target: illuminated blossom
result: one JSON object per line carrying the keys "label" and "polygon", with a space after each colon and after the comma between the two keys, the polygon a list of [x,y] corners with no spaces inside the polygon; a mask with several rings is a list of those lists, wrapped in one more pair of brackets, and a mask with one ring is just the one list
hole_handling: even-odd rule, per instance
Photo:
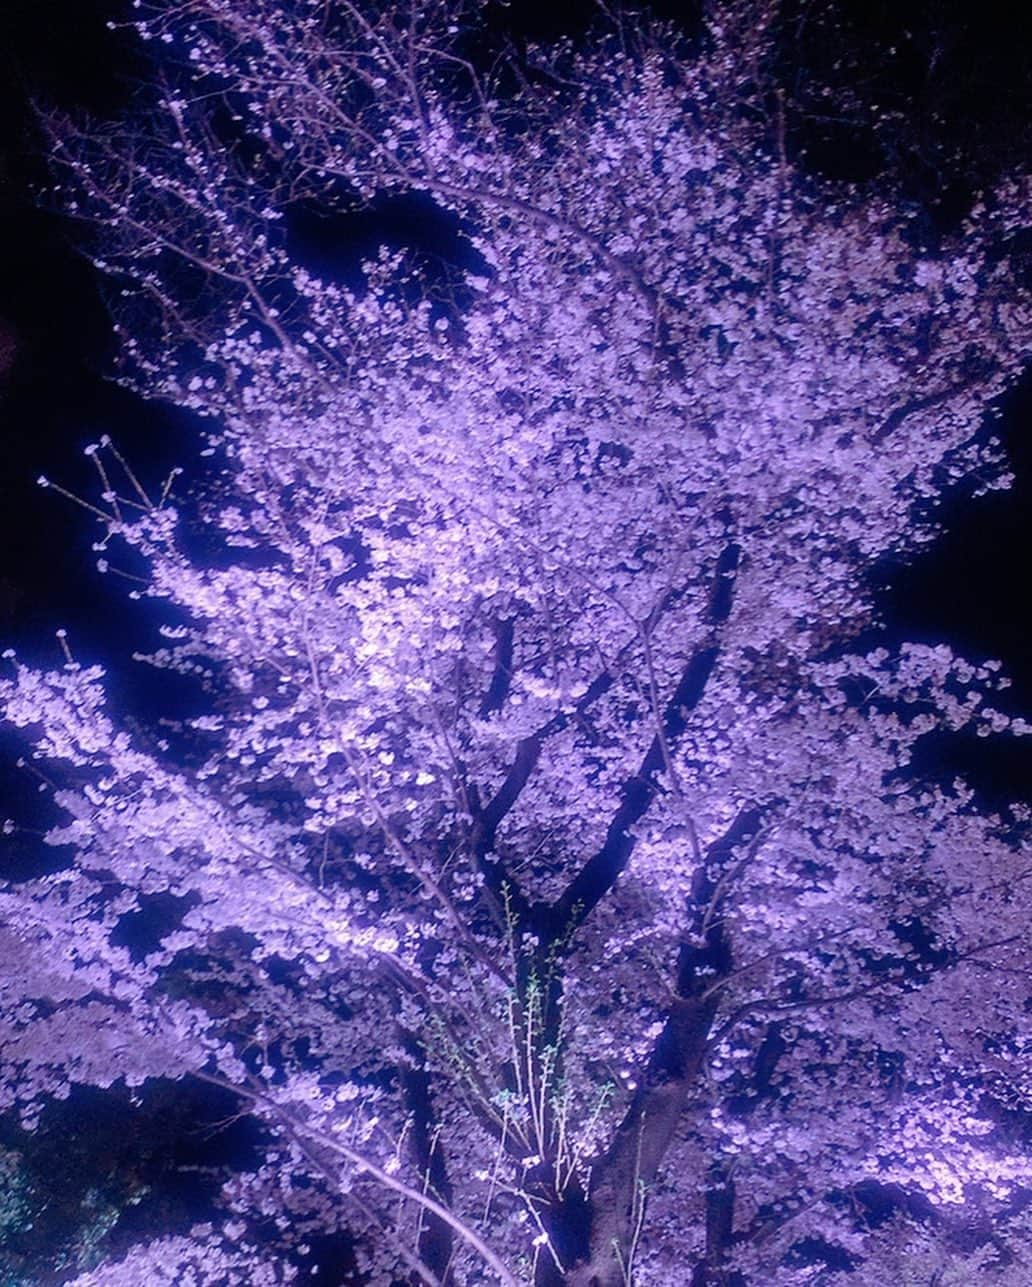
{"label": "illuminated blossom", "polygon": [[[146,12],[137,28],[173,59],[146,119],[86,136],[62,125],[57,156],[97,228],[97,267],[116,282],[128,372],[140,390],[204,417],[222,477],[194,510],[135,481],[107,441],[89,452],[121,485],[105,484],[102,568],[132,560],[166,621],[150,662],[194,679],[210,708],[157,741],[125,729],[98,667],[35,668],[8,657],[0,697],[54,777],[68,866],[0,892],[3,1099],[30,1123],[72,1084],[201,1076],[233,1089],[266,1129],[262,1166],[228,1181],[222,1196],[233,1234],[172,1236],[77,1282],[190,1282],[281,1282],[234,1242],[260,1223],[286,1266],[307,1238],[347,1230],[367,1281],[624,1284],[710,1283],[736,1263],[756,1284],[810,1282],[792,1248],[809,1238],[840,1249],[880,1284],[890,1263],[934,1263],[900,1204],[890,1232],[859,1214],[865,1192],[920,1194],[937,1210],[1003,1211],[1030,1172],[992,1106],[1029,1107],[1021,1048],[1030,960],[1021,896],[1031,870],[1020,821],[982,815],[965,784],[927,785],[906,772],[922,739],[939,728],[1012,736],[998,667],[928,645],[879,646],[866,572],[879,556],[906,557],[933,535],[928,506],[957,478],[1006,486],[1005,462],[981,421],[1029,356],[1030,317],[1004,252],[1023,207],[1018,184],[1002,186],[940,250],[922,250],[915,219],[888,198],[822,186],[780,156],[742,69],[770,53],[764,28],[731,8],[696,63],[631,29],[582,53],[537,51],[527,78],[480,79],[463,56],[466,6],[184,0]],[[290,228],[299,209],[408,193],[432,204],[464,245],[444,283],[384,248],[348,287],[306,264]],[[127,948],[129,919],[170,895],[174,922]]]}

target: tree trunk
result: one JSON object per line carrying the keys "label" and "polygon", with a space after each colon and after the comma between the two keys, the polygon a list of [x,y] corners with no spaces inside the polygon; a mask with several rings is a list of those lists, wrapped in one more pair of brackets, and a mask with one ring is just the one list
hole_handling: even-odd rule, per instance
{"label": "tree trunk", "polygon": [[666,1152],[676,1135],[684,1109],[700,1072],[716,1004],[713,999],[683,998],[676,1001],[660,1038],[645,1084],[639,1089],[607,1153],[594,1169],[590,1203],[589,1260],[573,1267],[566,1277],[567,1287],[626,1287],[638,1229],[643,1219],[649,1185],[653,1183]]}

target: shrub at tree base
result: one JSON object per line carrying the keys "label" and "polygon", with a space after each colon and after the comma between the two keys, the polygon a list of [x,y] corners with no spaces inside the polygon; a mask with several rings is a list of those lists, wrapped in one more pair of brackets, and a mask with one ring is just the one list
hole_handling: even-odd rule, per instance
{"label": "shrub at tree base", "polygon": [[[223,478],[190,508],[139,483],[107,441],[97,445],[100,571],[129,571],[163,610],[163,643],[148,660],[194,678],[208,709],[184,727],[129,734],[106,702],[103,668],[73,661],[46,672],[7,655],[2,702],[52,779],[67,866],[0,892],[3,1099],[28,1125],[71,1086],[199,1077],[231,1089],[266,1130],[261,1164],[224,1185],[224,1223],[170,1233],[78,1283],[280,1283],[311,1270],[311,1240],[346,1232],[367,1283],[719,1284],[1029,1281],[1021,1197],[1031,1170],[1007,1124],[1027,1108],[1027,813],[986,817],[966,787],[916,782],[907,767],[923,736],[942,728],[1005,737],[1028,729],[992,706],[1001,668],[925,644],[879,648],[865,573],[879,556],[905,557],[933,535],[929,503],[957,479],[1006,486],[1002,455],[980,424],[1029,356],[1030,308],[1012,278],[1007,248],[1027,208],[1017,179],[986,195],[951,242],[927,251],[893,197],[822,185],[794,167],[763,68],[771,45],[763,5],[717,11],[695,57],[682,56],[672,33],[620,18],[583,53],[564,46],[478,69],[471,13],[454,0],[414,6],[188,0],[143,14],[137,30],[159,50],[163,76],[128,124],[52,127],[63,193],[94,231],[136,389],[205,417]],[[384,249],[350,287],[312,270],[290,233],[292,212],[412,194],[433,203],[466,247],[446,272]]]}

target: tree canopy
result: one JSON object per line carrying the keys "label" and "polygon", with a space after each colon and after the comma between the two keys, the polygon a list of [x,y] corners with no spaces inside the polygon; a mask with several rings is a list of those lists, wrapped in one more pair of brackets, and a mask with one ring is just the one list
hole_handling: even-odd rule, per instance
{"label": "tree canopy", "polygon": [[[583,48],[566,41],[489,61],[476,44],[477,4],[182,0],[139,9],[138,34],[156,50],[154,83],[118,123],[50,122],[66,210],[85,221],[123,341],[125,381],[202,419],[208,483],[149,485],[106,437],[95,445],[98,570],[125,577],[163,622],[149,662],[190,680],[202,713],[151,729],[125,727],[100,665],[33,666],[8,653],[0,697],[52,786],[60,865],[0,887],[2,1098],[28,1125],[73,1087],[197,1078],[230,1090],[261,1127],[260,1155],[223,1184],[213,1224],[174,1230],[76,1283],[286,1283],[310,1270],[317,1241],[338,1233],[339,1281],[591,1287],[917,1281],[1026,1283],[1028,1162],[1017,1125],[1028,1112],[1027,809],[988,814],[965,783],[924,782],[910,767],[923,738],[942,728],[1005,739],[1031,730],[1007,708],[1000,664],[922,642],[886,647],[872,602],[870,566],[931,540],[936,502],[959,481],[1006,487],[1006,460],[984,417],[1029,361],[1030,307],[1014,267],[1014,242],[1028,216],[1026,179],[1012,175],[983,192],[961,227],[928,244],[918,209],[879,185],[849,186],[805,172],[786,144],[784,98],[770,77],[772,6],[716,7],[696,41],[619,11]],[[304,220],[391,200],[448,234],[455,255],[373,251],[354,275],[314,261]]]}

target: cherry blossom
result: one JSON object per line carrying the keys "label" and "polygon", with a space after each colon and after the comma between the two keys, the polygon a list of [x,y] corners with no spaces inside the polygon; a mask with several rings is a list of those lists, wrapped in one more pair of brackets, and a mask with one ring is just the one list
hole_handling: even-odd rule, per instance
{"label": "cherry blossom", "polygon": [[[466,44],[479,5],[181,0],[136,10],[163,73],[138,117],[113,127],[54,122],[55,162],[95,232],[94,263],[111,284],[129,383],[202,418],[219,482],[192,494],[143,482],[108,439],[95,447],[98,574],[129,571],[165,622],[146,661],[195,682],[206,711],[176,726],[129,732],[101,668],[67,659],[50,670],[7,656],[0,699],[51,781],[64,868],[0,890],[3,1100],[29,1124],[72,1085],[199,1077],[231,1089],[266,1131],[263,1164],[224,1186],[225,1228],[173,1232],[76,1282],[289,1282],[306,1238],[348,1232],[365,1281],[610,1286],[835,1281],[844,1262],[873,1285],[921,1271],[1015,1283],[1019,1242],[950,1249],[958,1210],[1011,1227],[1032,1172],[1007,1121],[1031,1106],[1021,1046],[1031,965],[1021,906],[1030,874],[1025,814],[987,815],[965,783],[922,782],[910,769],[923,738],[942,728],[1004,739],[1029,731],[1008,709],[1000,664],[927,644],[879,646],[869,567],[935,538],[934,503],[960,478],[1007,487],[1006,459],[982,421],[1029,358],[1030,314],[1005,250],[1028,205],[1018,178],[986,195],[948,245],[923,247],[915,215],[890,194],[822,184],[793,165],[745,67],[771,58],[765,6],[721,10],[700,56],[632,20],[586,47],[531,50],[519,74],[481,70]],[[311,267],[289,230],[295,211],[416,194],[454,222],[464,249],[442,283],[411,257],[383,248],[350,287]],[[130,948],[123,927],[163,896],[177,909],[172,923]],[[864,1216],[872,1192],[892,1219]]]}

